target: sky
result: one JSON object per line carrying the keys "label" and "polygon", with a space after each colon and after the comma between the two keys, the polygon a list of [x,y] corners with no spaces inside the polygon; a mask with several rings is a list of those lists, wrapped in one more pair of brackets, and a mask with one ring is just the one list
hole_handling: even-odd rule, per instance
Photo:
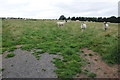
{"label": "sky", "polygon": [[57,19],[62,15],[64,15],[66,17],[105,17],[116,16],[117,18],[118,14],[118,4],[119,0],[0,0],[0,17],[19,17],[26,18],[43,19]]}

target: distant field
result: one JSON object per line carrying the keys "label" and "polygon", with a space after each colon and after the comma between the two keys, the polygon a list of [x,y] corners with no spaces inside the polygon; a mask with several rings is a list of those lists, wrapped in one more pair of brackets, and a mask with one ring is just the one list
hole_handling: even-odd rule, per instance
{"label": "distant field", "polygon": [[[6,51],[13,51],[16,49],[16,45],[22,45],[21,49],[25,50],[38,49],[42,49],[44,54],[44,52],[48,52],[50,54],[57,54],[62,55],[64,60],[58,59],[60,58],[55,58],[53,62],[56,66],[59,69],[55,70],[59,77],[70,77],[76,74],[81,72],[80,66],[81,67],[84,63],[84,59],[80,57],[79,56],[78,52],[83,52],[83,51],[79,49],[86,48],[87,48],[96,52],[102,56],[103,60],[104,61],[109,64],[118,64],[118,60],[117,62],[118,56],[117,48],[118,42],[118,24],[116,23],[109,23],[109,29],[106,31],[103,30],[103,23],[91,22],[85,22],[87,25],[87,29],[83,32],[82,32],[80,27],[82,23],[74,21],[66,23],[65,24],[63,27],[58,27],[56,23],[58,21],[54,20],[14,20],[10,19],[12,20],[3,20],[2,23],[2,49],[3,53]],[[38,54],[34,55],[37,56],[37,55]]]}

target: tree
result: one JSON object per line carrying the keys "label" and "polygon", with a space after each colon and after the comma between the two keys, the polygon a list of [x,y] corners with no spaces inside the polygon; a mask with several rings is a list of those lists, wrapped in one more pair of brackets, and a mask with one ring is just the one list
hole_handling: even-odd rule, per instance
{"label": "tree", "polygon": [[118,17],[117,22],[120,23],[120,17]]}
{"label": "tree", "polygon": [[70,20],[72,18],[68,17],[67,20]]}
{"label": "tree", "polygon": [[103,19],[104,22],[107,22],[107,18],[105,16]]}
{"label": "tree", "polygon": [[98,17],[98,22],[103,22],[103,21],[102,17]]}
{"label": "tree", "polygon": [[79,17],[76,17],[76,20],[79,20]]}
{"label": "tree", "polygon": [[59,19],[60,20],[65,20],[67,18],[63,15],[61,15]]}
{"label": "tree", "polygon": [[116,23],[117,22],[118,22],[116,17],[115,16],[111,16],[110,18],[110,22]]}
{"label": "tree", "polygon": [[70,19],[75,21],[76,19],[77,18],[73,17]]}

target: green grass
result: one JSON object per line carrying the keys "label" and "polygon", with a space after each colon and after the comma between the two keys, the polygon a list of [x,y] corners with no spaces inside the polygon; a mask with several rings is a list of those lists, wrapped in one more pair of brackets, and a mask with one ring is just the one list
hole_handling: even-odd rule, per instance
{"label": "green grass", "polygon": [[95,73],[88,71],[90,70],[85,69],[85,70],[81,72],[91,78],[95,78],[97,75]]}
{"label": "green grass", "polygon": [[36,51],[35,53],[41,54],[45,52],[43,51]]}
{"label": "green grass", "polygon": [[37,59],[38,60],[39,60],[41,56],[39,55],[45,53],[47,51],[43,50],[41,51],[37,51],[33,53],[32,53]]}
{"label": "green grass", "polygon": [[94,73],[90,73],[89,72],[88,77],[95,78],[97,75]]}
{"label": "green grass", "polygon": [[16,48],[17,50],[16,46],[13,46],[9,48],[8,51],[14,51]]}
{"label": "green grass", "polygon": [[15,54],[14,53],[10,53],[6,55],[6,58],[10,58],[15,56]]}
{"label": "green grass", "polygon": [[[103,30],[103,23],[99,23],[87,22],[86,23],[88,27],[87,28],[84,32],[82,32],[80,26],[80,22],[73,22],[67,23],[63,26],[65,27],[58,27],[56,24],[57,21],[53,20],[34,20],[36,21],[30,20],[14,20],[10,19],[12,20],[2,20],[3,24],[2,29],[3,27],[2,34],[4,35],[2,38],[2,50],[5,51],[13,51],[17,48],[13,46],[19,45],[23,45],[21,48],[21,49],[26,50],[37,49],[41,49],[51,54],[59,54],[63,56],[63,60],[57,60],[55,59],[54,63],[58,68],[56,71],[59,77],[72,77],[81,71],[80,67],[82,66],[82,58],[76,53],[79,52],[83,53],[85,52],[79,49],[83,48],[87,48],[96,52],[101,55],[104,61],[111,64],[119,64],[118,58],[120,55],[118,55],[117,47],[118,43],[118,24],[112,23],[109,24],[111,28],[106,31]],[[45,52],[36,52],[36,54],[40,54]],[[40,58],[38,55],[35,55],[36,57]],[[92,26],[94,25],[95,27]]]}
{"label": "green grass", "polygon": [[75,61],[77,60],[72,60],[66,63],[63,63],[65,62],[59,59],[56,59],[53,63],[55,64],[58,69],[55,70],[55,71],[57,74],[59,78],[71,78],[78,73],[81,73],[81,69],[80,68],[82,65],[82,63],[80,62]]}

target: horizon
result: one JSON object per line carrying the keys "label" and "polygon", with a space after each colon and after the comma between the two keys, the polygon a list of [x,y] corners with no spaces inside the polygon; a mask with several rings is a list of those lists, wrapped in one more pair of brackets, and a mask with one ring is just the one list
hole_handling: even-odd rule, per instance
{"label": "horizon", "polygon": [[[37,19],[35,18],[31,18],[19,17],[0,17],[1,18],[6,18],[7,19],[11,18],[15,18],[18,19],[16,18],[28,19]],[[70,18],[75,17],[75,18],[78,17],[91,18],[99,18],[101,17],[90,17],[78,16],[74,16],[70,17],[69,15]],[[120,16],[111,16],[107,17],[103,17],[101,18],[106,18],[115,17],[117,18],[120,17]],[[36,18],[39,19],[45,19],[43,18]],[[60,18],[55,18],[58,19]],[[67,16],[66,18],[68,18]],[[47,19],[49,19],[48,17]],[[55,19],[54,17],[53,19]]]}

